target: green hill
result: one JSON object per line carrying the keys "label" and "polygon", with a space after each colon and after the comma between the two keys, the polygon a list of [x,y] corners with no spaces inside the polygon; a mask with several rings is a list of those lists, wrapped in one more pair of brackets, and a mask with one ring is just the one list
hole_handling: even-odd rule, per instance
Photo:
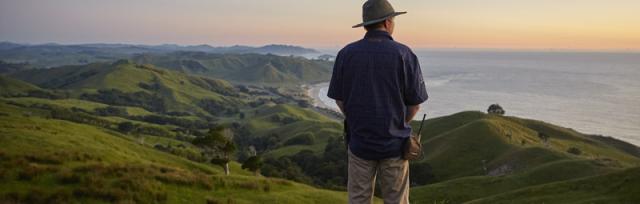
{"label": "green hill", "polygon": [[[49,202],[62,203],[73,202],[92,203],[96,202],[179,203],[228,203],[313,203],[346,202],[346,193],[317,189],[290,181],[253,176],[248,172],[239,169],[239,164],[232,164],[232,176],[223,176],[219,167],[198,163],[139,144],[135,138],[107,129],[60,120],[45,118],[46,112],[35,112],[31,109],[0,102],[0,166],[0,202],[44,203]],[[32,112],[28,116],[24,112]]]}
{"label": "green hill", "polygon": [[30,64],[26,63],[11,63],[0,60],[0,74],[9,74],[15,72],[29,69],[33,69],[33,68]]}
{"label": "green hill", "polygon": [[40,91],[42,90],[38,87],[31,84],[20,81],[15,79],[0,75],[0,90],[1,96],[6,96],[25,95],[32,91]]}
{"label": "green hill", "polygon": [[[197,161],[201,160],[200,149],[192,146],[189,141],[201,136],[211,127],[221,125],[230,127],[235,135],[233,139],[239,150],[235,156],[239,162],[248,157],[248,149],[252,146],[267,158],[276,158],[293,155],[306,150],[313,151],[317,155],[322,156],[331,139],[336,140],[340,134],[341,125],[321,114],[298,106],[299,102],[295,97],[296,91],[283,88],[263,88],[259,86],[246,86],[238,88],[225,81],[203,77],[188,75],[170,70],[158,69],[150,65],[140,65],[124,60],[114,63],[102,63],[23,71],[10,76],[37,84],[40,88],[18,80],[10,79],[15,83],[38,88],[45,92],[65,92],[65,97],[56,98],[33,96],[29,94],[3,98],[5,103],[24,108],[27,115],[42,113],[39,117],[59,119],[116,131],[122,124],[131,124],[135,130],[131,134],[141,141],[146,141],[146,146],[159,149],[181,157]],[[305,172],[299,172],[291,177],[284,177],[311,184],[316,184],[309,180],[295,179],[304,177]],[[181,145],[187,148],[174,148]],[[278,174],[264,174],[274,176]]]}
{"label": "green hill", "polygon": [[[246,129],[257,138],[273,137],[273,147],[266,152],[267,156],[277,157],[294,155],[299,152],[305,150],[310,150],[318,154],[322,153],[330,138],[337,138],[341,136],[342,125],[331,119],[325,116],[307,109],[303,109],[290,105],[275,105],[264,107],[255,111],[253,115],[249,119],[245,121]],[[305,137],[309,139],[298,139]]]}
{"label": "green hill", "polygon": [[[425,150],[425,159],[412,163],[413,169],[424,171],[412,173],[414,184],[435,183],[412,189],[412,201],[419,203],[460,203],[496,195],[512,191],[555,182],[564,181],[614,172],[618,172],[626,168],[640,166],[640,158],[630,153],[630,146],[623,142],[607,142],[575,131],[539,121],[486,114],[478,112],[463,112],[454,115],[432,119],[425,122],[423,134],[423,143]],[[540,136],[541,134],[549,137],[546,143]],[[529,195],[533,197],[544,195]]]}
{"label": "green hill", "polygon": [[114,63],[96,63],[85,65],[66,66],[48,69],[37,69],[18,72],[10,76],[39,86],[43,88],[69,91],[76,97],[87,100],[115,105],[143,107],[149,111],[162,113],[177,112],[185,114],[216,115],[223,115],[225,111],[234,110],[245,103],[231,84],[223,80],[194,76],[156,68],[150,65],[141,65],[132,63],[126,60],[122,60]]}
{"label": "green hill", "polygon": [[[0,196],[3,200],[29,203],[54,202],[58,199],[80,202],[114,202],[119,201],[180,203],[185,202],[218,202],[251,203],[260,202],[307,203],[344,202],[345,193],[321,190],[295,182],[331,189],[344,189],[346,182],[346,151],[341,139],[342,125],[337,121],[306,107],[298,89],[289,87],[269,87],[253,84],[235,85],[227,81],[186,73],[237,77],[234,83],[247,80],[259,83],[270,83],[274,81],[303,82],[315,73],[304,68],[286,67],[297,58],[269,56],[262,58],[251,55],[219,55],[200,53],[140,55],[151,62],[181,63],[185,66],[177,71],[134,63],[127,60],[15,72],[7,76],[0,76],[0,167]],[[630,192],[617,189],[634,187],[625,180],[635,178],[637,170],[629,170],[640,166],[640,148],[613,138],[583,134],[570,129],[539,121],[507,116],[490,115],[479,112],[463,112],[427,120],[422,132],[425,158],[411,163],[412,203],[437,203],[492,202],[507,199],[562,204],[562,194],[545,191],[546,186],[561,192],[571,188],[588,195],[575,202],[623,201],[634,198]],[[238,151],[232,156],[232,177],[222,177],[220,168],[205,162],[201,149],[190,142],[205,135],[211,127],[228,126]],[[251,156],[253,151],[264,158],[263,175],[285,179],[254,177],[252,172],[240,170],[239,163]],[[605,178],[612,179],[600,187],[582,189],[581,185],[589,186]],[[263,70],[252,75],[246,71]],[[614,193],[603,196],[602,191]]]}
{"label": "green hill", "polygon": [[273,55],[247,54],[218,54],[194,52],[177,52],[165,54],[151,54],[151,53],[136,55],[133,59],[136,63],[153,64],[157,66],[189,73],[215,77],[237,82],[258,84],[262,83],[280,85],[285,85],[307,83],[313,83],[327,81],[330,77],[332,69],[332,65],[330,62],[317,60],[310,60],[300,57],[289,57]]}
{"label": "green hill", "polygon": [[471,201],[470,203],[567,203],[636,203],[640,198],[640,168],[633,168],[622,171],[601,175],[572,180],[571,181],[550,183],[545,185],[535,186],[505,193],[490,197]]}

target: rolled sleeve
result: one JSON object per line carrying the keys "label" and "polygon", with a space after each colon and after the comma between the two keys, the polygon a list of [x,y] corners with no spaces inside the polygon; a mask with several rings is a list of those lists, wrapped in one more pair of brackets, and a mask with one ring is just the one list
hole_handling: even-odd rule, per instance
{"label": "rolled sleeve", "polygon": [[343,81],[342,72],[343,66],[342,68],[343,63],[342,60],[343,58],[339,52],[334,63],[333,71],[327,95],[328,97],[333,99],[342,101],[343,99]]}
{"label": "rolled sleeve", "polygon": [[407,60],[405,64],[406,76],[404,98],[405,105],[409,106],[418,105],[422,103],[428,99],[428,95],[426,89],[423,76],[420,67],[419,62],[415,54],[411,53]]}

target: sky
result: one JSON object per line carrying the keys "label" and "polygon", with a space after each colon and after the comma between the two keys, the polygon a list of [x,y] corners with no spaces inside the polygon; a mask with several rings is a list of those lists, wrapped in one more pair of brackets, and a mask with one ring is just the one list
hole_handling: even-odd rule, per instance
{"label": "sky", "polygon": [[[207,44],[215,46],[242,45],[289,44],[318,48],[338,48],[363,36],[364,30],[350,27],[361,22],[362,0],[139,0],[0,0],[0,40],[22,43],[59,43],[68,44],[91,43],[174,44],[194,45]],[[408,14],[396,17],[395,39],[414,48],[477,48],[534,49],[635,50],[640,50],[640,0],[390,0],[397,11],[407,11]]]}

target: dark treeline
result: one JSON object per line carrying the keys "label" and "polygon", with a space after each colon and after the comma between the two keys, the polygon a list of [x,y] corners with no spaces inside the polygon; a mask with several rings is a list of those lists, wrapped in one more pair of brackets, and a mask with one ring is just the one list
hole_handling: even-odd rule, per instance
{"label": "dark treeline", "polygon": [[103,103],[112,105],[140,107],[152,112],[166,112],[166,106],[162,97],[156,94],[150,94],[145,92],[141,92],[127,93],[117,89],[111,89],[109,90],[98,90],[98,92],[94,94],[86,93],[81,95],[81,99]]}
{"label": "dark treeline", "polygon": [[306,183],[325,188],[340,190],[345,190],[347,180],[347,164],[346,149],[343,141],[339,138],[330,138],[323,152],[319,155],[309,150],[304,150],[292,156],[286,156],[279,158],[272,158],[266,159],[261,171],[265,176],[280,177]]}

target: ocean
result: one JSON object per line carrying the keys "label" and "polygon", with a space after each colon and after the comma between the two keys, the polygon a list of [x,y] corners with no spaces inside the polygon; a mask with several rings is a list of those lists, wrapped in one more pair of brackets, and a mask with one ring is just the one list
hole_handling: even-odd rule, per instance
{"label": "ocean", "polygon": [[[467,110],[486,111],[489,105],[499,103],[505,110],[507,115],[540,120],[577,130],[583,133],[611,136],[640,146],[640,53],[569,52],[500,51],[426,50],[416,50],[430,98],[422,107],[416,119],[424,113],[430,118],[448,115]],[[337,109],[333,101],[326,96],[328,83],[322,83],[316,85],[311,93],[316,94],[317,105]]]}

